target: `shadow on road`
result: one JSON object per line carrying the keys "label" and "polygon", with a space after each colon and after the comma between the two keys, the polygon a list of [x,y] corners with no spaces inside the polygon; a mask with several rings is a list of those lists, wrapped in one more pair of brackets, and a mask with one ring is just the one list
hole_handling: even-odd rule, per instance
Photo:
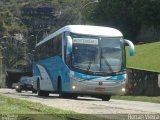
{"label": "shadow on road", "polygon": [[59,95],[57,94],[50,94],[50,95],[46,97],[47,96],[38,96],[38,94],[35,94],[30,91],[23,91],[20,93],[19,93],[15,91],[16,92],[7,92],[3,94],[14,94],[25,97],[33,97],[47,99],[65,99],[74,100],[89,101],[101,101],[101,99],[90,97],[81,96],[76,99],[68,98],[59,98]]}

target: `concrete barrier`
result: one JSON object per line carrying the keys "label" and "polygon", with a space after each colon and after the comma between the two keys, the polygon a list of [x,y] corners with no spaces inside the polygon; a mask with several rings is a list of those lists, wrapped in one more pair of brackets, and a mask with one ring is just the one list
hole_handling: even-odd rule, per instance
{"label": "concrete barrier", "polygon": [[128,82],[126,86],[127,95],[137,95],[154,96],[159,96],[160,94],[160,72],[154,71],[144,70],[133,68],[127,68],[128,80]]}

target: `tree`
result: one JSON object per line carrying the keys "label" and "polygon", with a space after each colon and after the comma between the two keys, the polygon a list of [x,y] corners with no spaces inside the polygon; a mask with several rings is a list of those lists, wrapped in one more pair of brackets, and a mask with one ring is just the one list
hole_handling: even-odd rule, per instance
{"label": "tree", "polygon": [[156,28],[158,27],[159,29],[160,19],[160,1],[158,0],[100,0],[99,5],[99,6],[97,9],[96,14],[94,14],[95,18],[95,22],[101,25],[109,26],[114,27],[120,29],[126,38],[131,39],[131,40],[136,42],[135,39],[142,25],[146,25],[149,27],[153,26]]}

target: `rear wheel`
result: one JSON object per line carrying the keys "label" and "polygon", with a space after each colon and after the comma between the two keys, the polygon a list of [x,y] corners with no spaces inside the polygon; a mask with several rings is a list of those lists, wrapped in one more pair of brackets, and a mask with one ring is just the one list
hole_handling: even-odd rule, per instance
{"label": "rear wheel", "polygon": [[38,96],[43,96],[48,97],[49,96],[49,92],[45,91],[38,91]]}
{"label": "rear wheel", "polygon": [[48,97],[49,96],[49,92],[47,91],[43,91],[43,96]]}
{"label": "rear wheel", "polygon": [[43,91],[40,90],[40,82],[38,78],[37,83],[37,88],[38,96],[43,96],[44,92],[43,94]]}
{"label": "rear wheel", "polygon": [[[38,92],[38,96],[45,96],[45,97],[48,97],[49,96],[49,92],[48,91],[42,91],[42,90],[40,90],[40,83],[39,80],[37,81],[37,91],[34,91],[34,92]],[[32,92],[33,92],[33,91]]]}
{"label": "rear wheel", "polygon": [[74,99],[77,99],[78,97],[78,95],[72,95],[73,100]]}

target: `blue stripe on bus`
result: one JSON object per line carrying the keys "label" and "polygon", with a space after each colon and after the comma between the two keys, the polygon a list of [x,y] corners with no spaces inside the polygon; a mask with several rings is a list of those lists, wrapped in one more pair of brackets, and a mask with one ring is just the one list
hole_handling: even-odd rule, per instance
{"label": "blue stripe on bus", "polygon": [[39,72],[38,65],[37,67],[35,63],[33,63],[33,72],[34,76],[38,76],[42,77],[40,74],[40,70]]}
{"label": "blue stripe on bus", "polygon": [[108,80],[122,80],[126,79],[125,76],[127,75],[123,74],[120,74],[122,75],[118,75],[105,79]]}
{"label": "blue stripe on bus", "polygon": [[[91,80],[95,79],[102,78],[102,76],[96,76],[83,74],[78,72],[74,72],[74,76],[81,79],[87,80]],[[118,75],[111,77],[110,76],[106,77],[107,79],[104,80],[124,80],[125,79],[125,75],[123,73],[122,75]],[[109,77],[110,78],[108,78],[108,77]]]}
{"label": "blue stripe on bus", "polygon": [[37,63],[38,64],[44,67],[46,70],[50,78],[52,83],[55,90],[57,90],[57,82],[58,76],[60,76],[62,80],[62,82],[63,90],[68,91],[70,91],[70,85],[69,87],[70,82],[69,75],[67,78],[66,74],[67,76],[69,72],[68,66],[67,68],[63,61],[61,57],[57,56],[53,56],[55,57],[52,57],[42,60]]}
{"label": "blue stripe on bus", "polygon": [[101,78],[101,76],[96,76],[88,75],[77,72],[75,72],[74,76],[75,74],[75,77],[86,80],[90,80],[98,78]]}
{"label": "blue stripe on bus", "polygon": [[40,63],[38,65],[42,66],[47,72],[50,79],[52,83],[53,88],[54,88],[53,83],[53,78],[50,73],[46,66]]}

